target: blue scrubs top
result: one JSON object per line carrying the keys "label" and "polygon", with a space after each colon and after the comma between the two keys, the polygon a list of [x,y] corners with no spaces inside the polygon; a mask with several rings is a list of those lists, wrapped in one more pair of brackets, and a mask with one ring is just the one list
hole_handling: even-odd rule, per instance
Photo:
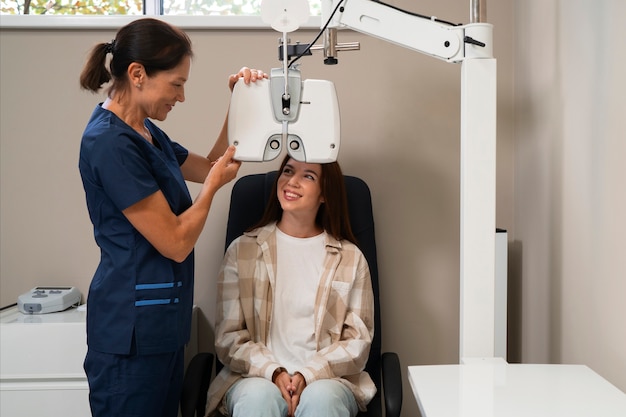
{"label": "blue scrubs top", "polygon": [[188,341],[190,335],[193,294],[193,280],[194,262],[193,252],[180,264],[161,255],[127,220],[122,211],[159,190],[163,192],[173,212],[178,215],[191,206],[192,200],[180,168],[189,152],[177,143],[171,141],[165,133],[146,118],[146,124],[152,135],[155,145],[151,144],[113,113],[97,105],[83,134],[80,151],[79,167],[84,187],[89,214],[94,227],[95,240],[101,250],[101,259],[90,286],[87,303],[87,341],[89,349],[107,353],[129,354],[134,347],[139,354],[169,353],[180,348]]}

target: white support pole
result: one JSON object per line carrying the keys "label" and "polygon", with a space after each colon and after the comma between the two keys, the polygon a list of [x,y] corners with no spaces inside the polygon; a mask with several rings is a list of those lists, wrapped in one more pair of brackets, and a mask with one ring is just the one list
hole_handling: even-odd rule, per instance
{"label": "white support pole", "polygon": [[492,58],[472,58],[462,61],[461,126],[461,172],[460,291],[460,363],[466,358],[491,358],[495,356],[494,344],[495,274],[495,184],[496,136],[496,60]]}

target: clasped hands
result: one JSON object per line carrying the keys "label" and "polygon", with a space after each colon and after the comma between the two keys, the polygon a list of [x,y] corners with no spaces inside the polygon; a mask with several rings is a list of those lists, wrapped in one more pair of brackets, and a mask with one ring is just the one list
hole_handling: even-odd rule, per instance
{"label": "clasped hands", "polygon": [[273,377],[273,382],[279,389],[288,406],[288,416],[291,417],[295,416],[295,411],[300,399],[301,394],[306,386],[306,382],[302,374],[296,373],[292,376],[283,368],[279,368],[275,373]]}

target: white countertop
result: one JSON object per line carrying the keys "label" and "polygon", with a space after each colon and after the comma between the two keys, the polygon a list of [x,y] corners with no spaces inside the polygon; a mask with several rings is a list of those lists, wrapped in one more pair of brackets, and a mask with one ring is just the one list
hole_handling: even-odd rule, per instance
{"label": "white countertop", "polygon": [[502,360],[489,360],[475,361],[458,365],[408,366],[409,380],[423,417],[604,417],[626,417],[626,394],[621,391],[585,365],[555,365],[509,364]]}
{"label": "white countertop", "polygon": [[86,336],[86,309],[82,306],[77,308],[71,308],[66,311],[46,314],[23,314],[15,307],[3,310],[0,314],[0,380],[6,390],[8,381],[20,381],[34,379],[38,380],[60,378],[65,379],[69,378],[78,379],[86,383],[86,377],[83,368],[83,362],[87,351]]}

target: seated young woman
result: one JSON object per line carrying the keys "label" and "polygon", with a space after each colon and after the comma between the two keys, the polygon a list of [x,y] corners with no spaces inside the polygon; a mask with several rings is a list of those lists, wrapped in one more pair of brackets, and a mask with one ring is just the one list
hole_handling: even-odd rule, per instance
{"label": "seated young woman", "polygon": [[343,174],[337,162],[321,164],[299,162],[286,155],[282,163],[263,217],[254,227],[232,242],[226,252],[219,275],[215,352],[224,366],[211,385],[208,395],[207,414],[211,414],[218,410],[227,417],[321,417],[352,417],[365,408],[376,392],[375,384],[364,370],[374,332],[374,305],[369,268],[366,259],[358,247],[350,226]]}

